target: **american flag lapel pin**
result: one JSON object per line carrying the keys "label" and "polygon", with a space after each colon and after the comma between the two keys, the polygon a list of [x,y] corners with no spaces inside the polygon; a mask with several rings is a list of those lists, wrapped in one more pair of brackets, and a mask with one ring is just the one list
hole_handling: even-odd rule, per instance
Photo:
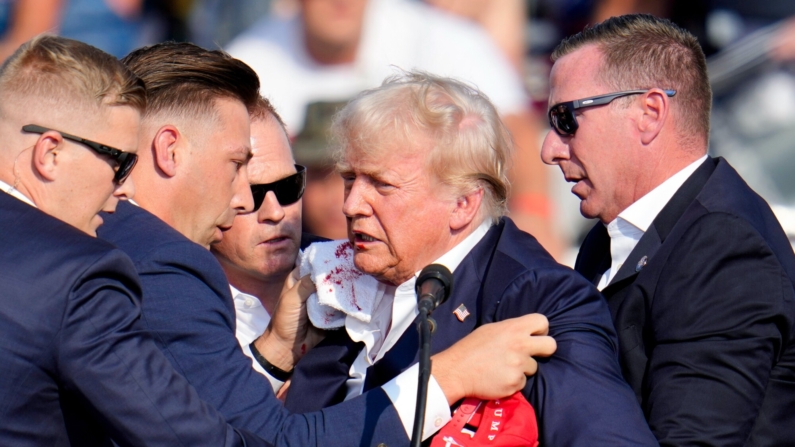
{"label": "american flag lapel pin", "polygon": [[453,312],[453,313],[457,318],[459,321],[463,322],[470,314],[465,305],[461,303]]}

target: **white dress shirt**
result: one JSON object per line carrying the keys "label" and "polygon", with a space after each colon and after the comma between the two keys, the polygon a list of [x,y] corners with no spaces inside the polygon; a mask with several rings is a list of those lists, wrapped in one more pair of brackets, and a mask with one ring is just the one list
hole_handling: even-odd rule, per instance
{"label": "white dress shirt", "polygon": [[250,344],[260,336],[266,329],[270,321],[270,316],[258,298],[240,291],[230,284],[230,288],[235,308],[236,324],[236,336],[243,352],[247,356],[251,359],[253,369],[266,377],[271,384],[274,392],[278,392],[284,383],[266,372],[262,366],[255,359],[250,348]]}
{"label": "white dress shirt", "polygon": [[31,200],[16,189],[12,186],[0,180],[0,190],[1,190],[10,195],[36,208],[37,207]]}
{"label": "white dress shirt", "polygon": [[[417,298],[414,290],[418,272],[414,277],[397,287],[379,283],[379,287],[384,292],[381,299],[375,304],[373,314],[369,323],[365,323],[348,315],[344,324],[351,340],[364,342],[365,346],[353,363],[349,373],[346,400],[362,394],[367,368],[382,358],[411,325],[418,313],[417,306]],[[418,366],[416,364],[382,387],[396,408],[408,436],[411,436],[415,415],[417,388]],[[451,419],[449,406],[445,395],[432,375],[429,384],[425,423],[423,429],[423,440],[427,439]],[[443,265],[453,272],[469,252],[485,236],[492,224],[491,220],[487,220],[465,239],[434,262]]]}
{"label": "white dress shirt", "polygon": [[[370,323],[364,323],[352,317],[346,317],[345,327],[352,340],[365,342],[365,347],[353,363],[347,383],[347,393],[346,400],[362,394],[366,371],[369,366],[381,359],[411,325],[417,314],[417,299],[414,289],[417,273],[413,278],[397,287],[378,283],[383,292],[381,299],[375,304]],[[252,359],[252,368],[267,377],[276,391],[284,384],[265,372],[252,355],[249,344],[263,333],[270,321],[270,316],[257,298],[242,292],[230,285],[236,311],[236,336],[244,353]],[[418,366],[416,364],[381,387],[395,406],[409,438],[413,429],[417,391]],[[447,399],[435,379],[430,377],[426,414],[422,439],[427,439],[452,418]],[[436,261],[453,271],[488,231],[493,223],[486,221],[464,240]]]}
{"label": "white dress shirt", "polygon": [[625,209],[614,220],[607,224],[607,228],[610,239],[611,265],[609,269],[604,272],[597,286],[598,290],[603,290],[615,276],[632,251],[660,212],[684,183],[706,159],[708,155],[704,155],[669,178]]}

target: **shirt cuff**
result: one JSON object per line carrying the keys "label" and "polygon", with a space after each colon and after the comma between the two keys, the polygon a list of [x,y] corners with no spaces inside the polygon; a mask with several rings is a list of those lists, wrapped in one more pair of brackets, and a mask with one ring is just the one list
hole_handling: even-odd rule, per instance
{"label": "shirt cuff", "polygon": [[274,394],[278,393],[278,392],[285,383],[277,379],[264,370],[264,369],[255,359],[250,349],[249,345],[243,346],[243,353],[251,359],[253,369],[264,376],[268,379],[272,387]]}
{"label": "shirt cuff", "polygon": [[[419,368],[418,363],[414,365],[389,382],[382,386],[397,411],[406,432],[408,438],[411,438],[415,416]],[[422,440],[425,440],[434,434],[451,419],[451,414],[447,399],[435,378],[431,375],[429,382],[426,406],[426,413],[423,428]]]}

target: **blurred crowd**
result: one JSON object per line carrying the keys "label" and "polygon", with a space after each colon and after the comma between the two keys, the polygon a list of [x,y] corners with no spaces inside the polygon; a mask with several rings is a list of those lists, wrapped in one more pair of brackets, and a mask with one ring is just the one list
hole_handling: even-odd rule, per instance
{"label": "blurred crowd", "polygon": [[556,258],[570,265],[589,223],[579,215],[570,187],[539,160],[540,143],[548,128],[546,115],[550,50],[564,37],[611,16],[642,11],[667,18],[697,35],[707,56],[714,93],[713,122],[710,153],[728,158],[753,187],[770,202],[788,234],[795,239],[795,184],[790,146],[795,128],[795,2],[784,0],[753,2],[733,0],[195,0],[0,0],[0,59],[5,59],[23,42],[40,33],[49,32],[80,40],[120,57],[141,46],[167,40],[190,41],[209,49],[221,48],[250,65],[262,79],[262,91],[280,111],[288,129],[296,162],[309,167],[303,204],[304,229],[327,238],[345,237],[345,221],[341,209],[343,192],[341,179],[333,172],[333,147],[327,130],[333,114],[359,91],[379,85],[385,77],[407,70],[417,69],[464,80],[479,87],[495,103],[515,142],[510,212],[520,227],[534,234]]}
{"label": "blurred crowd", "polygon": [[795,124],[795,1],[789,0],[362,0],[0,0],[0,339],[0,445],[221,445],[232,446],[471,445],[470,440],[507,441],[508,445],[795,445],[795,188],[790,150]]}

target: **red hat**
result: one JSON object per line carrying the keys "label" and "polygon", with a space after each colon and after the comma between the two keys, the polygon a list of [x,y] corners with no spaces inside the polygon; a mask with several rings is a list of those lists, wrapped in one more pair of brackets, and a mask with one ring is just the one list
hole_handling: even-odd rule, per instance
{"label": "red hat", "polygon": [[512,447],[519,446],[538,447],[538,427],[535,413],[533,408],[519,391],[510,397],[489,401],[472,398],[466,398],[453,415],[452,419],[436,434],[431,443],[431,447],[452,447],[456,446],[471,447],[489,446],[500,447]]}

